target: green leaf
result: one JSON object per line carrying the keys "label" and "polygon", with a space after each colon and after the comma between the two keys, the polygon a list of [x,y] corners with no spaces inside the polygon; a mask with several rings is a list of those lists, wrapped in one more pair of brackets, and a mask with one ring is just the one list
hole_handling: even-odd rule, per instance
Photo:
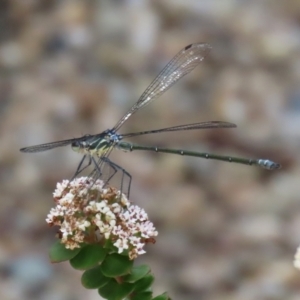
{"label": "green leaf", "polygon": [[100,266],[97,266],[93,268],[85,271],[82,275],[81,280],[83,286],[88,289],[92,289],[99,288],[103,286],[109,282],[110,278],[104,276],[101,271]]}
{"label": "green leaf", "polygon": [[70,260],[70,263],[73,268],[83,270],[88,269],[98,264],[98,263],[103,261],[107,253],[107,249],[106,251],[101,245],[97,244],[91,244],[83,247],[80,251],[75,257]]}
{"label": "green leaf", "polygon": [[101,265],[101,270],[104,275],[108,277],[113,277],[125,275],[129,273],[133,265],[133,261],[128,258],[118,254],[114,253],[115,254],[107,255],[105,259]]}
{"label": "green leaf", "polygon": [[49,256],[52,263],[56,263],[69,260],[76,256],[79,253],[80,249],[81,248],[77,248],[73,250],[67,249],[66,250],[65,245],[60,242],[60,240],[57,240],[51,247],[49,252]]}
{"label": "green leaf", "polygon": [[150,273],[150,267],[146,265],[141,265],[139,266],[134,267],[131,269],[131,273],[123,277],[123,280],[127,282],[135,282],[139,280],[149,273]]}
{"label": "green leaf", "polygon": [[146,292],[138,293],[133,295],[133,296],[130,297],[130,300],[151,300],[152,298],[152,291],[148,291]]}
{"label": "green leaf", "polygon": [[129,283],[125,283],[119,284],[113,279],[111,279],[106,285],[98,289],[98,294],[99,292],[100,296],[106,299],[113,300],[121,300],[128,296],[132,291],[133,291],[134,287],[133,285]]}
{"label": "green leaf", "polygon": [[172,298],[168,297],[167,293],[162,293],[164,294],[159,295],[152,299],[153,300],[169,300]]}
{"label": "green leaf", "polygon": [[145,291],[150,288],[152,284],[154,281],[154,276],[150,274],[147,275],[141,279],[139,281],[135,282],[134,286],[135,286],[134,290],[138,292],[142,292]]}

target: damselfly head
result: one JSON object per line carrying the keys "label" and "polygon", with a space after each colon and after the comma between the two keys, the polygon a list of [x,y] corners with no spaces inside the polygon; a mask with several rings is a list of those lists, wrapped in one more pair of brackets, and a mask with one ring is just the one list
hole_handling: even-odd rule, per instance
{"label": "damselfly head", "polygon": [[82,141],[74,141],[71,145],[73,151],[80,153],[84,151],[86,147],[86,142]]}
{"label": "damselfly head", "polygon": [[80,153],[85,153],[90,150],[91,141],[93,141],[93,136],[89,134],[86,134],[81,138],[72,142],[71,146],[73,151]]}

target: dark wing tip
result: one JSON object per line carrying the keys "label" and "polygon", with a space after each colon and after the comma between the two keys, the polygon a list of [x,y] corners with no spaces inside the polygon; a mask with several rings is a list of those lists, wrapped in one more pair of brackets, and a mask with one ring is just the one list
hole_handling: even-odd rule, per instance
{"label": "dark wing tip", "polygon": [[31,153],[44,151],[41,149],[37,149],[33,147],[24,147],[26,148],[22,148],[21,147],[20,152],[27,153]]}
{"label": "dark wing tip", "polygon": [[27,152],[27,148],[22,148],[21,147],[20,152]]}
{"label": "dark wing tip", "polygon": [[227,128],[235,128],[238,126],[235,124],[230,122],[218,121],[210,121],[210,123],[212,123],[216,125],[217,126]]}
{"label": "dark wing tip", "polygon": [[193,44],[189,44],[191,45],[187,45],[184,49],[185,50],[187,50],[191,48]]}
{"label": "dark wing tip", "polygon": [[187,50],[193,47],[201,47],[206,48],[207,51],[209,51],[213,48],[212,47],[210,44],[206,43],[192,43],[194,44],[190,44],[185,47],[184,50]]}

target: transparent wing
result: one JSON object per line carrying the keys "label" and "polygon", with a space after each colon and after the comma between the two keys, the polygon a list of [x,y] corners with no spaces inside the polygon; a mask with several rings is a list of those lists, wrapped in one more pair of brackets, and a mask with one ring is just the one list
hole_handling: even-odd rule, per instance
{"label": "transparent wing", "polygon": [[147,134],[158,133],[174,131],[191,130],[203,129],[218,128],[232,128],[236,127],[236,125],[232,123],[219,121],[210,121],[206,122],[202,122],[190,124],[181,125],[155,130],[145,131],[132,133],[124,134],[121,135],[122,138],[136,136]]}
{"label": "transparent wing", "polygon": [[121,118],[119,122],[115,125],[114,130],[117,131],[128,118],[139,109],[144,106],[148,104],[153,100],[157,98],[161,95],[180,79],[184,76],[190,72],[202,61],[209,52],[211,48],[210,44],[200,43],[196,43],[187,46],[178,53],[164,68],[159,74],[152,82],[144,92],[139,99],[127,113]]}
{"label": "transparent wing", "polygon": [[23,148],[20,149],[21,152],[32,153],[41,152],[49,150],[54,148],[61,147],[68,145],[76,141],[80,141],[83,139],[81,138],[75,138],[73,139],[65,140],[54,142],[42,144],[37,145]]}

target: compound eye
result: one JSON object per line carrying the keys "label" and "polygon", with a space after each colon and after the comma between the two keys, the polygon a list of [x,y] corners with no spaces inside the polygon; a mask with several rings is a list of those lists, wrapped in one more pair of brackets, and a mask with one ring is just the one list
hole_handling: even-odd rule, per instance
{"label": "compound eye", "polygon": [[76,141],[72,143],[71,146],[73,151],[78,152],[80,151],[81,147],[81,146],[80,142]]}

